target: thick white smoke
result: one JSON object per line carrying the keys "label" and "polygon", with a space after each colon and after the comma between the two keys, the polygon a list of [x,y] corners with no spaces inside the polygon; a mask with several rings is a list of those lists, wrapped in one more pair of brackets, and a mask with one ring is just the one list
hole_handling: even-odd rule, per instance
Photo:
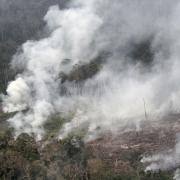
{"label": "thick white smoke", "polygon": [[[179,137],[177,137],[177,142],[174,148],[173,149],[165,150],[165,152],[161,153],[152,156],[146,157],[142,157],[144,158],[140,161],[143,163],[147,164],[146,171],[153,171],[164,170],[168,170],[175,169],[180,166],[180,144]],[[180,172],[178,168],[175,172],[174,177],[175,180],[179,180],[180,178]]]}
{"label": "thick white smoke", "polygon": [[177,169],[174,176],[174,180],[180,180],[180,170],[178,169]]}
{"label": "thick white smoke", "polygon": [[[60,11],[57,6],[52,6],[44,18],[50,31],[50,36],[39,41],[27,41],[22,47],[22,53],[16,55],[13,60],[14,66],[25,70],[23,73],[18,75],[15,81],[10,83],[7,89],[7,96],[4,97],[4,112],[10,112],[28,110],[25,112],[20,112],[8,121],[13,124],[19,134],[23,131],[34,133],[41,137],[42,133],[42,126],[44,122],[51,114],[55,112],[57,107],[60,111],[62,104],[59,94],[60,77],[60,72],[68,73],[73,67],[73,66],[81,61],[87,61],[93,58],[97,51],[91,51],[91,45],[97,30],[102,23],[101,19],[95,14],[94,14],[91,6],[78,7]],[[68,65],[63,65],[63,61],[68,58],[73,59]],[[58,108],[56,105],[57,102]]]}
{"label": "thick white smoke", "polygon": [[163,170],[167,170],[178,167],[180,164],[180,159],[179,161],[180,155],[180,144],[178,143],[175,148],[175,149],[170,150],[167,152],[162,153],[160,154],[154,155],[151,157],[144,157],[142,160],[143,163],[148,163],[151,165],[147,166],[146,171],[152,171]]}
{"label": "thick white smoke", "polygon": [[[148,113],[148,120],[154,119],[160,116],[170,113],[180,113],[180,74],[179,70],[180,66],[180,23],[179,19],[180,5],[179,1],[175,0],[142,0],[90,0],[86,1],[82,0],[73,0],[68,9],[60,10],[56,5],[50,8],[45,18],[50,35],[48,37],[38,41],[29,41],[22,45],[22,52],[15,55],[12,63],[13,67],[23,69],[23,72],[17,76],[16,80],[10,83],[7,89],[7,96],[3,96],[3,106],[5,112],[18,112],[14,117],[9,120],[18,134],[22,132],[34,133],[39,139],[44,135],[43,125],[50,116],[55,113],[61,113],[62,116],[72,116],[60,131],[59,137],[62,138],[78,127],[86,127],[88,130],[87,138],[90,139],[97,135],[97,129],[102,131],[111,130],[118,133],[129,129],[134,124],[135,128],[140,129],[140,121],[145,118],[145,113]],[[83,82],[83,85],[79,86],[74,82],[66,82],[62,85],[60,73],[69,74],[77,64],[85,64],[97,58],[103,52],[109,53],[99,72],[94,76]],[[165,156],[167,158],[162,160],[160,155],[153,157],[161,162],[150,166],[150,169],[164,169],[165,165],[176,167],[178,163],[172,160],[180,155],[176,150]],[[140,56],[136,56],[137,47],[143,45],[148,44],[148,51],[150,51],[150,63],[144,62],[143,55],[143,49]],[[62,86],[67,89],[68,93],[64,95],[60,94]],[[63,62],[68,59],[68,63]]]}

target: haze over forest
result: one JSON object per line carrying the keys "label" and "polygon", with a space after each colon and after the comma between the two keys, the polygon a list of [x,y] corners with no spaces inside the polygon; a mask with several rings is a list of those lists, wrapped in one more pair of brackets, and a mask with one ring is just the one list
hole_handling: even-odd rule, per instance
{"label": "haze over forest", "polygon": [[179,0],[62,0],[0,0],[0,179],[7,180],[102,180],[180,180],[180,141],[179,137],[180,127],[180,60],[180,32],[180,5]]}

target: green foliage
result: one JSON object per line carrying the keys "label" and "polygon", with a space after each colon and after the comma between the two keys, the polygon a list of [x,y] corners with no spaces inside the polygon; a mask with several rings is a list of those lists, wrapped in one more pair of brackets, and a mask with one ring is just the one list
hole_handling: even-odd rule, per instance
{"label": "green foliage", "polygon": [[116,173],[112,171],[111,171],[109,172],[108,172],[104,178],[104,180],[138,180],[136,176],[126,173]]}
{"label": "green foliage", "polygon": [[115,169],[112,163],[102,158],[97,154],[102,152],[94,152],[93,147],[84,143],[83,140],[84,136],[83,131],[77,131],[73,134],[69,135],[66,139],[60,141],[56,140],[52,140],[52,138],[50,142],[40,142],[43,143],[39,146],[35,139],[29,135],[25,133],[22,134],[15,140],[12,135],[12,131],[10,130],[8,131],[0,131],[0,163],[0,173],[0,179],[7,179],[19,180],[23,177],[26,179],[32,179],[61,180],[79,180],[83,179],[92,180],[172,180],[172,172],[164,172],[160,171],[155,173],[149,172],[145,173],[144,171],[140,170],[138,163],[135,162],[139,161],[139,153],[134,151],[132,152],[126,152],[131,154],[130,155],[123,153],[126,155],[122,161],[126,161],[130,162],[131,169],[126,168]]}
{"label": "green foliage", "polygon": [[4,149],[8,146],[8,142],[12,137],[12,131],[10,130],[1,130],[0,133],[0,150]]}
{"label": "green foliage", "polygon": [[46,121],[44,125],[44,128],[46,132],[47,136],[56,136],[59,131],[60,130],[62,126],[65,121],[66,120],[62,118],[58,115],[53,115],[55,116],[51,116],[51,118],[48,118],[50,119]]}
{"label": "green foliage", "polygon": [[150,171],[146,173],[142,171],[141,173],[140,171],[140,174],[141,180],[172,180],[173,179],[172,174],[172,172],[167,172],[159,171],[155,173],[154,173]]}
{"label": "green foliage", "polygon": [[[16,113],[12,112],[14,113],[6,113],[0,112],[0,119],[1,123],[3,121],[5,121],[10,118],[14,116]],[[12,128],[11,131],[13,131]],[[8,131],[10,130],[9,128]],[[6,129],[7,129],[7,128],[6,127]]]}
{"label": "green foliage", "polygon": [[22,134],[17,138],[16,143],[15,150],[21,153],[22,156],[26,159],[30,161],[32,161],[39,160],[40,158],[40,154],[39,154],[37,146],[33,138],[27,134],[24,133]]}
{"label": "green foliage", "polygon": [[83,145],[83,144],[79,138],[75,137],[68,137],[63,143],[64,150],[67,152],[67,157],[68,155],[71,159],[72,158],[78,154],[82,153],[81,152],[81,149]]}
{"label": "green foliage", "polygon": [[72,71],[68,75],[66,74],[60,73],[60,75],[59,75],[62,80],[62,83],[66,81],[71,81],[80,82],[92,77],[98,73],[102,66],[102,59],[105,58],[103,54],[99,56],[93,60],[89,63],[84,65],[76,65]]}
{"label": "green foliage", "polygon": [[84,142],[83,142],[81,137],[79,136],[70,135],[70,136],[65,139],[62,143],[63,143],[63,149],[66,153],[67,157],[70,158],[72,162],[74,162],[83,163],[85,160],[85,146]]}

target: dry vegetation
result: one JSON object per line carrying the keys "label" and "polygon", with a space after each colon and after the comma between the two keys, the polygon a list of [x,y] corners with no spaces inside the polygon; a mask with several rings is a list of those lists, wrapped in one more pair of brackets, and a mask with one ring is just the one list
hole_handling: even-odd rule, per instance
{"label": "dry vegetation", "polygon": [[[35,139],[27,134],[22,134],[16,139],[13,138],[12,130],[6,130],[1,128],[0,139],[0,161],[3,162],[0,166],[0,179],[14,180],[29,179],[33,180],[37,179],[42,180],[46,179],[51,180],[112,180],[169,180],[173,179],[171,171],[162,172],[160,171],[155,173],[149,172],[145,173],[143,165],[140,161],[143,154],[149,154],[161,151],[164,147],[169,148],[173,147],[175,142],[175,133],[178,132],[177,125],[180,122],[173,123],[167,122],[157,128],[156,124],[147,130],[145,126],[145,131],[135,132],[128,132],[115,136],[109,133],[98,139],[85,144],[83,141],[83,133],[70,134],[65,140],[56,140],[52,134],[58,130],[52,126],[46,131],[50,134],[40,142],[36,142]],[[57,117],[52,121],[62,122],[62,118],[60,121]]]}
{"label": "dry vegetation", "polygon": [[[33,136],[26,134],[22,134],[14,140],[13,129],[9,128],[6,120],[14,114],[4,114],[0,109],[0,180],[90,180],[172,180],[172,171],[162,172],[161,171],[154,173],[151,172],[145,173],[144,168],[140,161],[143,154],[150,154],[161,151],[165,148],[174,146],[175,142],[175,135],[180,129],[177,128],[179,124],[178,119],[179,116],[171,116],[161,125],[156,126],[156,121],[152,124],[145,123],[143,131],[137,132],[130,132],[122,133],[114,137],[112,134],[108,133],[101,138],[85,144],[83,141],[83,133],[69,135],[69,137],[61,141],[54,138],[57,134],[65,119],[54,117],[44,124],[47,134],[45,138],[40,142],[36,142]],[[38,38],[44,24],[42,18],[50,5],[57,4],[64,6],[66,0],[50,0],[40,1],[32,0],[28,1],[16,0],[9,0],[10,3],[0,7],[0,92],[5,92],[9,80],[13,79],[16,73],[10,69],[9,64],[12,56],[23,42],[29,39]],[[73,81],[77,82],[85,80],[97,73],[100,67],[102,58],[98,56],[98,60],[93,61],[89,64],[81,67],[77,66],[69,75],[61,74],[62,78],[62,83],[66,81]],[[148,51],[149,47],[146,42],[136,48],[138,49],[133,50],[131,55],[136,59],[140,59],[144,62],[150,63],[152,58],[153,54]],[[4,1],[0,0],[0,4]]]}

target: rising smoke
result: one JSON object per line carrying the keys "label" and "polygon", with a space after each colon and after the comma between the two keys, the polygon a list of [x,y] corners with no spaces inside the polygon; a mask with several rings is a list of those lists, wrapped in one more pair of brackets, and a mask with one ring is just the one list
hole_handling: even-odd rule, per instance
{"label": "rising smoke", "polygon": [[[9,83],[7,90],[7,95],[3,97],[3,107],[5,112],[17,112],[14,117],[8,120],[16,130],[17,135],[23,132],[34,133],[38,139],[42,138],[44,134],[43,125],[51,115],[59,113],[68,119],[64,126],[60,131],[59,138],[65,137],[77,127],[84,127],[88,128],[87,139],[96,137],[100,128],[103,131],[109,130],[117,133],[128,130],[133,124],[137,131],[140,127],[140,122],[145,119],[145,110],[149,117],[148,120],[170,113],[180,113],[180,75],[179,71],[180,65],[180,35],[179,37],[180,27],[179,15],[180,9],[180,3],[176,0],[132,0],[90,0],[86,1],[80,0],[75,0],[70,2],[67,9],[60,10],[58,6],[51,7],[44,18],[47,25],[49,36],[38,41],[29,41],[22,45],[22,51],[17,53],[12,60],[12,67],[23,69],[22,73],[18,74],[15,81]],[[109,54],[104,60],[99,72],[79,85],[74,81],[69,81],[62,83],[61,73],[67,74],[71,73],[76,66],[87,64],[97,58],[103,51]],[[66,93],[62,94],[61,91],[62,87],[66,89]],[[151,170],[159,169],[158,164]],[[172,160],[171,166],[176,166]],[[168,160],[170,155],[166,155]],[[158,156],[159,161],[162,158]],[[163,160],[162,166],[166,160]],[[63,62],[68,59],[67,63]]]}

